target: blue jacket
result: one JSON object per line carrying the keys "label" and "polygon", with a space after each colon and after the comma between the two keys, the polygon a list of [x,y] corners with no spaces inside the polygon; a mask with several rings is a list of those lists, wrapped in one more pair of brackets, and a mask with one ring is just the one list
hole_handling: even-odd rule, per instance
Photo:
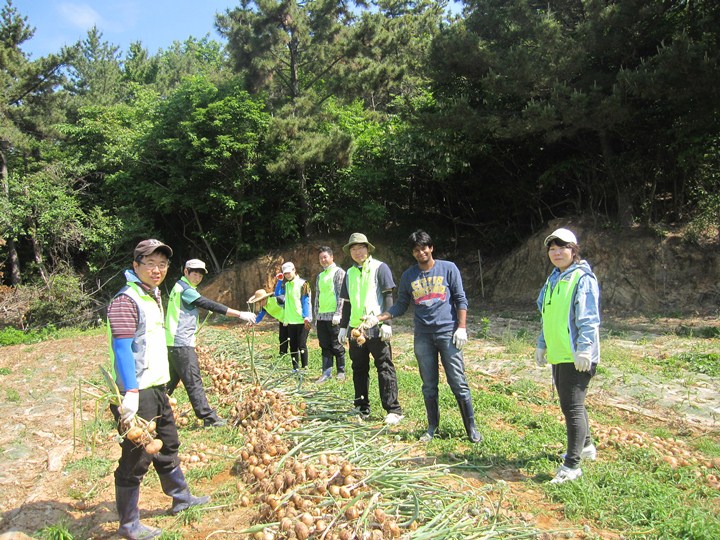
{"label": "blue jacket", "polygon": [[[542,312],[543,301],[546,290],[551,291],[560,279],[565,275],[579,268],[585,274],[579,279],[572,304],[575,308],[570,310],[568,325],[572,345],[575,351],[585,352],[590,350],[593,363],[598,363],[600,358],[599,337],[600,315],[599,308],[600,296],[598,282],[587,261],[581,260],[562,272],[558,268],[554,268],[540,292],[537,301],[538,309]],[[543,349],[547,348],[542,329],[537,340],[537,347]]]}

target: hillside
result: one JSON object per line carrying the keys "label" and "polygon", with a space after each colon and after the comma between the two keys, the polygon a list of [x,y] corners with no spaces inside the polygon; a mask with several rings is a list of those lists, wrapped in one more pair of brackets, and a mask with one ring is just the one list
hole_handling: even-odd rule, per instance
{"label": "hillside", "polygon": [[[581,244],[582,256],[590,262],[600,282],[603,310],[610,313],[667,314],[713,314],[720,306],[720,255],[717,244],[698,245],[683,241],[679,231],[672,231],[662,235],[643,227],[623,228],[597,227],[586,221],[556,220],[524,241],[520,246],[500,257],[484,253],[481,272],[477,250],[469,251],[454,259],[463,272],[467,293],[474,301],[473,306],[481,310],[516,308],[532,310],[539,290],[551,269],[542,244],[544,238],[555,228],[565,226],[575,231]],[[246,262],[215,277],[203,286],[203,294],[233,306],[243,306],[256,289],[263,287],[272,290],[275,275],[283,261],[293,261],[301,277],[313,280],[318,271],[317,248],[325,243],[334,249],[336,263],[346,268],[350,261],[342,252],[342,239],[318,238],[311,241]],[[377,248],[375,256],[389,264],[397,281],[404,269],[413,261],[403,239],[393,241],[369,239]],[[436,258],[448,258],[444,246],[438,245],[435,250]]]}

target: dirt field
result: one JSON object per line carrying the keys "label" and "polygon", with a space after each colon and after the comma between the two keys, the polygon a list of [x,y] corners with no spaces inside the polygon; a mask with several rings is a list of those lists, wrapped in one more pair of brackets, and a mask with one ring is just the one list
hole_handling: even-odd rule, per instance
{"label": "dirt field", "polygon": [[[83,474],[68,466],[89,455],[89,449],[73,440],[73,425],[80,426],[78,395],[79,380],[97,379],[98,368],[106,359],[106,338],[101,332],[72,339],[49,341],[35,345],[0,348],[0,416],[3,420],[0,437],[0,533],[12,530],[31,534],[45,526],[63,523],[72,531],[87,531],[87,538],[113,538],[117,525],[111,474],[105,474],[97,484],[83,483]],[[610,371],[598,380],[589,397],[591,404],[616,408],[629,417],[641,417],[650,423],[673,425],[688,434],[720,432],[720,398],[716,379],[698,375],[691,379],[667,381],[654,374],[628,376]],[[533,333],[534,323],[508,316],[491,318],[487,329],[490,339],[471,339],[466,354],[468,370],[482,374],[487,380],[510,381],[527,378],[548,383],[547,373],[533,368],[531,358],[508,357],[501,336],[515,335],[522,327]],[[140,504],[143,518],[158,526],[180,528],[183,538],[239,538],[237,532],[247,526],[252,515],[248,509],[236,505],[209,510],[199,522],[186,525],[165,513],[169,503],[151,472],[152,479],[143,487]],[[702,342],[679,341],[666,336],[667,329],[690,324],[698,327],[717,326],[715,319],[674,320],[614,319],[606,324],[616,329],[613,346],[624,347],[636,357],[651,353],[659,357],[676,352],[678,347],[702,346]],[[556,529],[565,526],[559,507],[545,498],[514,469],[493,470],[491,478],[505,480],[510,486],[510,506],[516,518],[532,520],[534,526],[544,529]],[[213,484],[229,481],[231,461],[214,478],[192,481],[195,493],[213,493]],[[117,459],[119,447],[108,438],[96,441],[95,455]],[[398,328],[396,353],[410,342],[409,326]],[[90,422],[95,414],[92,401],[87,399],[83,402],[83,421]],[[470,318],[470,334],[476,336],[486,322]],[[605,538],[616,535],[594,531]]]}

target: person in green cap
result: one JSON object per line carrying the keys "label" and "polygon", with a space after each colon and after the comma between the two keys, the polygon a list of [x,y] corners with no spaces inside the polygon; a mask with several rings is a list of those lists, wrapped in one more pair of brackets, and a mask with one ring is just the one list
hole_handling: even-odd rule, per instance
{"label": "person in green cap", "polygon": [[[392,292],[395,286],[391,270],[387,264],[371,257],[375,249],[364,234],[354,232],[342,250],[352,258],[353,264],[347,271],[340,293],[340,298],[344,299],[343,309],[338,340],[343,346],[347,341],[348,334],[352,337],[354,329],[364,328],[363,321],[366,317],[372,315],[377,316],[390,308],[393,303]],[[378,375],[379,391],[382,405],[386,412],[385,423],[391,425],[399,423],[404,417],[398,398],[398,385],[390,341],[392,337],[392,328],[389,323],[383,323],[364,330],[364,335],[350,340],[349,353],[353,373],[355,413],[367,418],[370,414],[369,385],[369,359],[372,354]]]}

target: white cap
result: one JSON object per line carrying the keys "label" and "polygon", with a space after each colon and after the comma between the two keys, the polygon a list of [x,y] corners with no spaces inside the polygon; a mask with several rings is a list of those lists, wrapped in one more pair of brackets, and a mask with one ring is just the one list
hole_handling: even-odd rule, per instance
{"label": "white cap", "polygon": [[204,274],[208,272],[205,264],[202,260],[196,259],[190,259],[185,264],[185,268],[189,270],[203,270]]}
{"label": "white cap", "polygon": [[283,274],[291,271],[295,271],[295,267],[293,263],[291,262],[287,262],[283,264],[281,269]]}
{"label": "white cap", "polygon": [[553,240],[557,239],[563,242],[568,243],[578,244],[577,239],[574,233],[568,229],[562,228],[558,228],[545,238],[544,243],[545,246],[548,246]]}

